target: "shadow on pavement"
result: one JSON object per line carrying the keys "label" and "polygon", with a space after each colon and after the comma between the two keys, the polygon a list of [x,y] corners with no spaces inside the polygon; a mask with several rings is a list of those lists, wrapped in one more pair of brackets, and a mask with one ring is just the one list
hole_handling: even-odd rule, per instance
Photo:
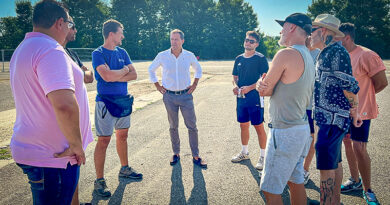
{"label": "shadow on pavement", "polygon": [[184,188],[182,178],[182,170],[181,163],[179,160],[178,163],[173,166],[171,177],[171,183],[172,181],[171,188],[170,204],[174,205],[177,204],[186,204],[186,200],[184,192]]}
{"label": "shadow on pavement", "polygon": [[111,197],[104,197],[97,195],[94,191],[92,194],[93,197],[91,201],[91,204],[96,205],[94,204],[99,204],[99,201],[105,201],[109,200],[108,203],[110,205],[122,204],[122,202],[124,191],[127,185],[131,183],[136,182],[142,181],[142,179],[135,179],[123,178],[117,177],[119,178],[119,182],[118,186],[115,191]]}
{"label": "shadow on pavement", "polygon": [[306,189],[311,189],[317,191],[319,194],[320,192],[320,188],[315,185],[314,180],[313,182],[310,178],[308,182],[305,186]]}
{"label": "shadow on pavement", "polygon": [[208,204],[208,197],[206,189],[206,185],[202,171],[203,169],[197,165],[193,165],[193,181],[194,185],[187,203],[186,199],[183,185],[182,176],[182,169],[180,161],[175,165],[173,166],[171,178],[172,185],[171,186],[171,191],[170,204],[174,205],[179,204],[196,204],[203,205]]}
{"label": "shadow on pavement", "polygon": [[[252,176],[256,181],[259,188],[260,182],[260,172],[254,167],[253,166],[250,159],[246,160],[244,160],[240,162],[239,163],[239,164],[247,166],[252,175]],[[259,193],[262,198],[265,204],[266,200],[266,199],[262,191],[260,190],[259,189]]]}
{"label": "shadow on pavement", "polygon": [[189,199],[187,204],[208,204],[208,198],[206,189],[206,185],[202,172],[203,169],[200,167],[194,164],[193,167],[193,178],[194,186],[191,192],[191,195]]}

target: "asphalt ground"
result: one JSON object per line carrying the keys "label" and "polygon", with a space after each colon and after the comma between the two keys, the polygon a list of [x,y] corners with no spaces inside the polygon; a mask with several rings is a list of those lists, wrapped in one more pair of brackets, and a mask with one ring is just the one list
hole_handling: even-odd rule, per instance
{"label": "asphalt ground", "polygon": [[[169,166],[169,159],[172,154],[166,112],[162,102],[158,96],[154,96],[155,101],[144,106],[132,114],[131,119],[132,126],[129,131],[129,161],[131,166],[144,174],[144,179],[140,181],[119,179],[118,174],[120,166],[115,147],[115,139],[111,142],[107,151],[105,170],[105,177],[113,195],[109,198],[101,198],[93,193],[93,183],[95,176],[93,161],[93,152],[96,142],[91,143],[86,150],[87,164],[81,167],[80,186],[80,201],[96,204],[264,204],[264,197],[258,188],[260,180],[258,172],[254,167],[260,154],[255,130],[251,128],[251,138],[249,144],[250,160],[235,164],[230,162],[231,157],[241,150],[239,125],[236,121],[235,108],[235,98],[232,94],[231,71],[233,62],[229,61],[202,64],[207,75],[199,85],[194,94],[194,100],[197,117],[197,123],[199,131],[199,141],[200,155],[208,161],[208,169],[203,170],[193,165],[186,129],[180,117],[181,155],[180,163],[174,166]],[[389,96],[388,88],[376,96],[381,111],[379,118],[372,121],[370,139],[368,148],[372,161],[372,186],[381,204],[390,204],[389,147],[390,147],[388,129],[390,113]],[[10,163],[0,168],[0,204],[32,204],[31,194],[26,177],[15,163]],[[311,179],[306,187],[309,203],[316,204],[319,199],[319,172],[315,168],[315,158],[310,169]],[[342,194],[342,204],[365,204],[360,191]],[[344,154],[343,158],[344,174],[344,180],[350,176]],[[285,204],[289,204],[289,195],[286,188],[283,197]],[[266,109],[266,122],[269,114]],[[269,103],[266,99],[266,108]]]}

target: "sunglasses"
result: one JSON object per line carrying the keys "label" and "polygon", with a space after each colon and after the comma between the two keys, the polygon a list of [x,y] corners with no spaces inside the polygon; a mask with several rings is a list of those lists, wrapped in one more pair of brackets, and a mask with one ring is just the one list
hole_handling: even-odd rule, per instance
{"label": "sunglasses", "polygon": [[67,24],[68,29],[74,29],[75,27],[75,23],[72,22],[68,20],[64,21],[69,23],[68,24],[68,26]]}
{"label": "sunglasses", "polygon": [[321,27],[314,27],[316,28],[312,28],[312,33],[318,29],[323,28]]}
{"label": "sunglasses", "polygon": [[246,39],[245,40],[246,44],[248,41],[251,45],[252,44],[256,43],[256,40]]}

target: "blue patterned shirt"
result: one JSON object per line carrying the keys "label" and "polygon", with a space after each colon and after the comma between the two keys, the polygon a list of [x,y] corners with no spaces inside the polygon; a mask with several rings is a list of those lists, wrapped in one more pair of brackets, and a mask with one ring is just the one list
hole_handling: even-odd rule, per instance
{"label": "blue patterned shirt", "polygon": [[314,117],[318,125],[337,125],[341,130],[348,131],[351,122],[349,110],[351,106],[343,91],[344,90],[357,94],[359,90],[358,83],[352,75],[352,69],[349,54],[345,48],[338,42],[335,42],[323,49],[323,50],[319,55],[317,59],[316,68],[315,89],[314,94],[315,102]]}

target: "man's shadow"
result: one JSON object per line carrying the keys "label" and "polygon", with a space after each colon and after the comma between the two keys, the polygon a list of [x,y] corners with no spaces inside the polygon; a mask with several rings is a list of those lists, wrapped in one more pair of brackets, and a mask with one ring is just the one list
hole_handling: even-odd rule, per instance
{"label": "man's shadow", "polygon": [[171,179],[172,184],[171,185],[171,189],[170,204],[174,205],[179,204],[186,204],[186,200],[185,196],[183,183],[182,178],[182,171],[181,162],[179,161],[174,165],[172,170]]}
{"label": "man's shadow", "polygon": [[193,165],[193,178],[194,186],[191,192],[191,195],[188,201],[188,204],[208,204],[208,198],[206,188],[206,184],[203,175],[202,170],[204,170],[200,167],[196,165]]}
{"label": "man's shadow", "polygon": [[193,165],[193,178],[194,186],[191,192],[191,195],[187,202],[186,200],[183,183],[182,178],[182,168],[180,162],[173,166],[171,178],[172,185],[171,186],[171,193],[170,204],[174,205],[179,204],[208,204],[208,198],[206,188],[206,184],[202,172],[202,168],[196,165]]}
{"label": "man's shadow", "polygon": [[123,197],[124,191],[127,185],[131,183],[136,182],[142,181],[142,179],[136,179],[122,178],[118,177],[119,183],[115,191],[112,195],[111,197],[104,197],[97,195],[94,191],[92,194],[93,197],[91,201],[92,205],[99,204],[99,201],[105,201],[109,200],[108,203],[110,205],[122,204]]}

